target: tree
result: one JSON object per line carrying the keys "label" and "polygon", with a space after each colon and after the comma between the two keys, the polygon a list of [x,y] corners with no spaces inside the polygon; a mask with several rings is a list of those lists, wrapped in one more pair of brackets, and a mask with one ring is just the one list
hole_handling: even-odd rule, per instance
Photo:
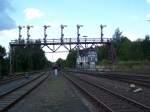
{"label": "tree", "polygon": [[114,35],[113,36],[113,42],[115,43],[119,43],[121,40],[123,36],[122,37],[122,33],[118,27],[115,31]]}
{"label": "tree", "polygon": [[56,63],[59,67],[64,68],[65,66],[65,60],[64,60],[60,58],[58,59],[57,59]]}
{"label": "tree", "polygon": [[5,55],[6,55],[6,51],[5,48],[0,45],[0,60],[3,60]]}
{"label": "tree", "polygon": [[6,55],[6,51],[5,48],[0,45],[0,76],[3,77],[3,76],[8,74],[9,70],[9,60],[6,56],[5,58]]}
{"label": "tree", "polygon": [[112,39],[113,45],[116,53],[117,59],[119,56],[119,50],[122,38],[123,38],[122,33],[119,29],[118,27],[115,31],[114,35],[113,36],[113,41]]}
{"label": "tree", "polygon": [[131,42],[127,37],[122,37],[119,44],[118,52],[118,56],[119,60],[123,60],[126,61],[130,59],[130,48],[132,43]]}
{"label": "tree", "polygon": [[137,41],[132,42],[132,44],[130,46],[129,51],[129,55],[128,60],[137,60],[135,61],[142,60],[143,59],[143,55],[142,46],[142,42],[137,40]]}
{"label": "tree", "polygon": [[99,63],[103,60],[105,60],[103,59],[107,60],[110,58],[108,57],[109,53],[108,50],[109,52],[109,46],[105,45],[103,45],[99,47],[96,47],[97,56],[98,60],[98,64]]}
{"label": "tree", "polygon": [[66,59],[66,66],[72,68],[76,66],[76,65],[77,51],[75,50],[71,50],[68,55]]}
{"label": "tree", "polygon": [[[12,52],[12,58],[13,62],[14,72],[18,72],[27,71],[38,70],[43,69],[49,66],[49,63],[46,57],[45,56],[44,52],[41,48],[40,44],[40,40],[35,41],[37,42],[28,41],[28,45],[27,43],[26,46],[21,47],[19,46],[15,46],[13,51]],[[25,41],[23,40],[20,41],[23,43],[25,43]]]}
{"label": "tree", "polygon": [[148,35],[146,35],[145,38],[142,43],[143,53],[143,58],[146,59],[150,60],[150,36]]}

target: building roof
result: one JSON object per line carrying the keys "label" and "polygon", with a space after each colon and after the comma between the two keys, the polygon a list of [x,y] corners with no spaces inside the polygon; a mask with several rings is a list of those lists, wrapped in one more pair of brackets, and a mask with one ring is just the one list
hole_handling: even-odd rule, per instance
{"label": "building roof", "polygon": [[96,52],[96,50],[94,48],[90,47],[91,48],[87,48],[85,49],[79,50],[79,55],[82,56],[87,56],[89,52],[89,51],[93,51]]}

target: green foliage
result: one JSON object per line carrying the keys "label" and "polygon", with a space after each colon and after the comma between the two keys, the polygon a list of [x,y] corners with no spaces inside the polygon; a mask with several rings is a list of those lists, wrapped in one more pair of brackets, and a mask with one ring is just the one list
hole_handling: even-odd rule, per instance
{"label": "green foliage", "polygon": [[149,60],[150,62],[150,36],[148,35],[146,35],[145,38],[142,43],[143,56],[144,58]]}
{"label": "green foliage", "polygon": [[103,59],[100,64],[105,65],[111,65],[113,63],[109,60],[105,59]]}
{"label": "green foliage", "polygon": [[9,60],[6,56],[5,58],[6,54],[6,51],[4,47],[0,46],[0,76],[7,75],[9,71]]}
{"label": "green foliage", "polygon": [[143,42],[137,41],[133,42],[132,43],[129,50],[129,60],[142,60],[146,57],[143,56],[142,43]]}
{"label": "green foliage", "polygon": [[[116,54],[118,62],[119,61],[134,61],[149,60],[150,62],[150,36],[148,35],[146,35],[144,40],[131,41],[126,37],[122,36],[122,31],[121,33],[118,27],[115,31],[115,32],[113,36],[113,40],[112,40]],[[110,55],[109,51],[110,49],[107,45],[103,45],[101,46],[96,48],[97,53],[98,57],[98,61],[100,61],[97,63],[103,63],[103,60],[109,60],[108,54]]]}
{"label": "green foliage", "polygon": [[58,65],[60,66],[58,67],[64,68],[65,66],[65,60],[64,60],[60,58],[56,61],[57,66]]}
{"label": "green foliage", "polygon": [[118,52],[117,57],[118,55],[119,60],[129,60],[130,56],[130,50],[129,52],[131,45],[131,41],[126,37],[122,37],[119,44],[119,48],[117,48]]}
{"label": "green foliage", "polygon": [[113,34],[113,39],[114,43],[119,44],[120,40],[121,42],[122,37],[122,33],[118,27],[115,31],[114,36]]}
{"label": "green foliage", "polygon": [[60,66],[62,68],[75,68],[76,64],[77,52],[76,50],[71,50],[67,56],[66,60],[64,60],[60,58],[56,61],[56,64]]}
{"label": "green foliage", "polygon": [[68,55],[67,57],[65,66],[68,67],[72,68],[76,66],[76,65],[77,51],[75,50],[71,50]]}
{"label": "green foliage", "polygon": [[128,72],[141,73],[150,73],[150,65],[149,67],[150,63],[150,62],[146,61],[140,61],[142,60],[138,61],[121,61],[116,64],[116,69],[117,71],[121,71],[126,72],[124,71]]}
{"label": "green foliage", "polygon": [[[39,41],[34,42],[30,41],[26,46],[20,47],[21,46],[17,47],[19,46],[14,47],[14,50],[12,52],[12,58],[13,62],[14,72],[18,72],[27,71],[38,70],[43,69],[49,66],[49,63],[45,56],[44,52],[41,48],[40,45],[37,44],[41,42]],[[23,40],[20,42],[24,43],[24,40]]]}
{"label": "green foliage", "polygon": [[5,48],[0,45],[0,60],[3,60],[5,55],[6,55],[6,51]]}
{"label": "green foliage", "polygon": [[1,61],[1,74],[2,76],[7,75],[8,75],[9,71],[9,60],[10,59],[6,58],[5,59]]}
{"label": "green foliage", "polygon": [[108,56],[109,47],[106,45],[102,45],[104,46],[96,47],[97,57],[99,62],[103,60],[104,59],[108,60],[109,57]]}

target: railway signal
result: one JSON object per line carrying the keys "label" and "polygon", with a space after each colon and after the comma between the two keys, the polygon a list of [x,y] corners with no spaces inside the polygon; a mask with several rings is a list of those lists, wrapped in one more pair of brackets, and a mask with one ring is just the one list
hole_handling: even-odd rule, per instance
{"label": "railway signal", "polygon": [[30,37],[31,36],[29,31],[30,31],[31,28],[33,28],[33,26],[28,25],[26,26],[27,30],[27,43],[29,41]]}
{"label": "railway signal", "polygon": [[103,28],[107,26],[108,25],[102,25],[101,23],[100,27],[101,31],[101,42],[103,42],[103,34],[104,36],[103,32]]}
{"label": "railway signal", "polygon": [[79,44],[80,40],[80,36],[79,29],[84,26],[82,25],[77,24],[77,41]]}
{"label": "railway signal", "polygon": [[44,43],[46,43],[47,34],[46,31],[48,27],[52,27],[49,25],[45,25],[43,26],[44,28]]}
{"label": "railway signal", "polygon": [[20,42],[22,37],[21,30],[26,27],[24,26],[19,25],[18,27],[19,31],[19,38],[18,39],[20,44]]}
{"label": "railway signal", "polygon": [[67,25],[62,25],[60,26],[61,28],[61,44],[63,43],[64,37],[63,30],[66,26],[67,28]]}

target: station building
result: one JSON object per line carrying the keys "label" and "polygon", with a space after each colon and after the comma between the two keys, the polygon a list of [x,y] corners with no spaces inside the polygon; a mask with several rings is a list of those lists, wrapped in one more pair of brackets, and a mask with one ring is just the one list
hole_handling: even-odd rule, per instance
{"label": "station building", "polygon": [[82,69],[95,69],[97,60],[97,54],[95,48],[94,48],[90,47],[92,48],[88,48],[81,50],[79,50],[77,54],[76,65],[77,63],[77,68]]}

